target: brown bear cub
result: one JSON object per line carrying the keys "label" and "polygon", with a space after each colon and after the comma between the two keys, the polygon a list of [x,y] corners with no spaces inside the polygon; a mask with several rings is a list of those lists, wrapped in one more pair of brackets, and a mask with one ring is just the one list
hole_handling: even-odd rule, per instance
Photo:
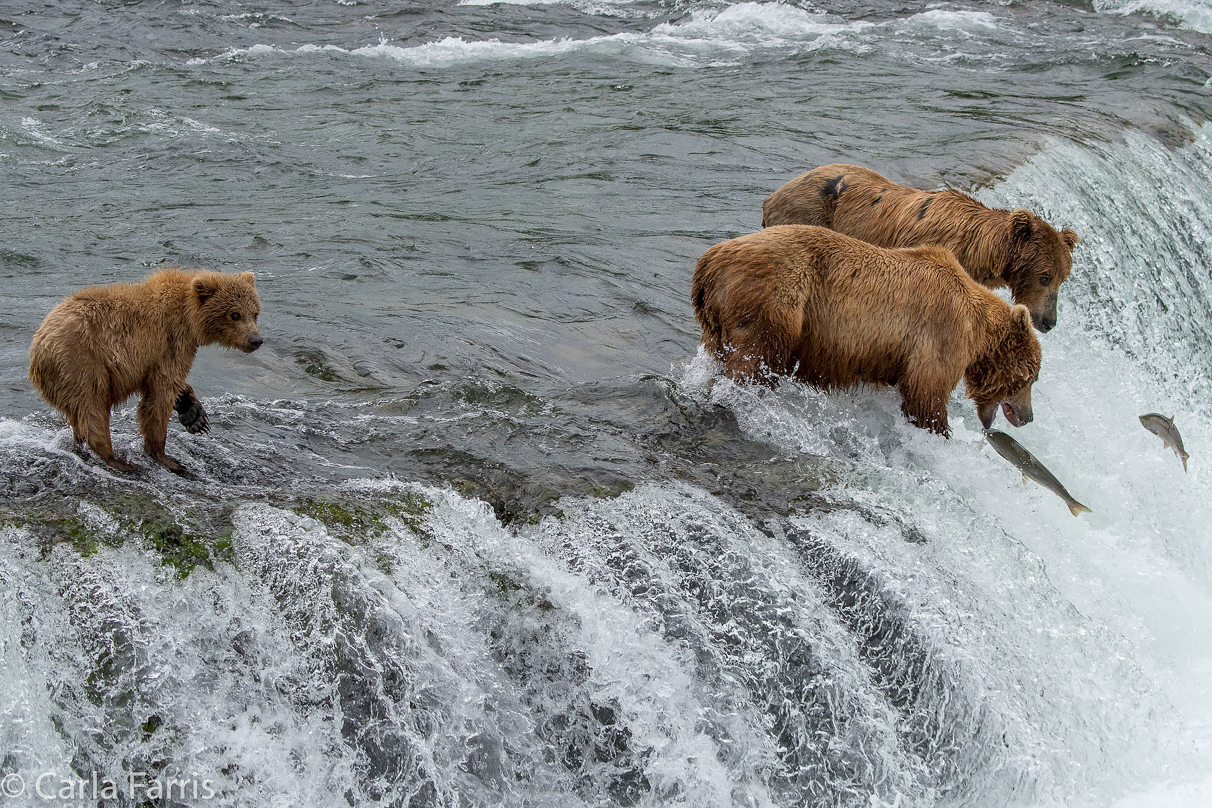
{"label": "brown bear cub", "polygon": [[167,426],[174,408],[190,432],[204,431],[210,424],[186,379],[200,345],[217,344],[251,353],[263,344],[257,325],[260,304],[252,272],[231,275],[213,271],[165,269],[141,282],[83,289],[65,299],[48,314],[34,336],[30,351],[29,380],[49,404],[64,413],[72,429],[76,450],[82,452],[84,442],[111,467],[127,473],[138,468],[113,454],[109,425],[111,408],[137,392],[143,396],[137,415],[146,453],[173,472],[185,471],[179,462],[165,453]]}
{"label": "brown bear cub", "polygon": [[1056,325],[1058,290],[1071,273],[1071,251],[1080,241],[1073,229],[1056,230],[1029,211],[990,209],[958,190],[922,191],[899,186],[869,169],[843,164],[820,166],[792,180],[767,197],[763,205],[763,227],[787,224],[805,224],[823,226],[882,247],[940,246],[950,250],[974,280],[989,288],[1010,287],[1015,302],[1027,306],[1036,328],[1045,333]]}
{"label": "brown bear cub", "polygon": [[1011,305],[971,279],[948,251],[935,247],[884,249],[818,226],[790,225],[773,227],[712,246],[700,259],[693,275],[692,300],[704,347],[724,363],[728,377],[772,384],[772,374],[793,374],[800,380],[827,389],[874,383],[895,384],[902,397],[902,410],[913,424],[948,436],[947,403],[961,378],[984,426],[990,427],[1000,404],[1008,421],[1018,427],[1032,420],[1031,387],[1038,377],[1042,355],[1025,306]]}

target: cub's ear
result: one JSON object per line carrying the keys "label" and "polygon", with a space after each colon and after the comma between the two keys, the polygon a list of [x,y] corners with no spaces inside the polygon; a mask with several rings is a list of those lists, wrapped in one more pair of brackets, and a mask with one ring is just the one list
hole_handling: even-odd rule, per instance
{"label": "cub's ear", "polygon": [[1025,305],[1018,304],[1012,307],[1012,322],[1021,329],[1030,332],[1033,328],[1030,312]]}
{"label": "cub's ear", "polygon": [[1025,240],[1031,237],[1033,229],[1032,221],[1033,217],[1031,213],[1024,209],[1016,209],[1011,214],[1010,221],[1011,233],[1014,239],[1019,240]]}
{"label": "cub's ear", "polygon": [[1060,231],[1060,236],[1062,240],[1068,247],[1071,250],[1076,247],[1080,240],[1078,234],[1070,228],[1066,227]]}
{"label": "cub's ear", "polygon": [[204,277],[195,277],[192,282],[192,289],[200,304],[204,304],[210,298],[217,293],[217,286],[212,279]]}
{"label": "cub's ear", "polygon": [[251,286],[255,286],[255,275],[250,271],[245,271],[240,273],[239,273],[237,277]]}

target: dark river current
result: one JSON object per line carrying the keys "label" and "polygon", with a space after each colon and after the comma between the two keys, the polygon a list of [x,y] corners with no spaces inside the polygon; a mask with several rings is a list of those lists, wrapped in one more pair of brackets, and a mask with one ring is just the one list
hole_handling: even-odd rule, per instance
{"label": "dark river current", "polygon": [[[1212,804],[1212,10],[1205,0],[810,3],[576,0],[564,2],[111,2],[0,0],[0,806],[730,806],[1199,808]],[[1076,518],[1044,488],[1026,482],[985,443],[973,405],[958,390],[950,403],[951,441],[909,426],[889,388],[828,394],[788,381],[771,390],[734,385],[702,354],[688,292],[695,261],[712,244],[759,228],[763,197],[802,171],[829,161],[862,164],[906,185],[959,188],[998,208],[1027,207],[1082,236],[1035,389],[1035,422],[1014,433],[1093,512]],[[167,447],[191,472],[122,475],[71,451],[71,430],[26,381],[30,338],[53,304],[82,286],[140,280],[162,265],[255,272],[263,309],[257,354],[202,348],[190,379],[211,414],[209,435],[171,427]],[[1174,416],[1190,454],[1189,472],[1136,418],[1151,411]],[[133,399],[114,413],[115,448],[143,465]]]}

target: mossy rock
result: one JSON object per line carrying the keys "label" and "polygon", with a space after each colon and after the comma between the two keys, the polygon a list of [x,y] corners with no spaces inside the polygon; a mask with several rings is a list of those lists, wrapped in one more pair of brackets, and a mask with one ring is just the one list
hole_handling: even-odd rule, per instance
{"label": "mossy rock", "polygon": [[112,528],[100,527],[81,510],[80,500],[70,499],[41,503],[21,513],[7,512],[0,523],[28,529],[36,536],[42,557],[46,558],[56,544],[67,542],[84,558],[97,553],[101,546],[120,547],[129,538],[140,537],[156,550],[164,564],[175,567],[178,577],[184,579],[199,563],[211,570],[216,560],[235,560],[232,550],[230,508],[192,514],[184,521],[173,508],[148,493],[137,491],[125,491],[82,501],[112,521]]}
{"label": "mossy rock", "polygon": [[163,564],[175,567],[178,578],[185,579],[199,564],[213,571],[215,561],[234,562],[235,558],[232,546],[232,528],[230,508],[193,514],[189,520],[182,519],[179,512],[155,497],[139,491],[126,491],[115,496],[107,509],[125,530],[140,536],[154,548],[160,556]]}
{"label": "mossy rock", "polygon": [[225,534],[209,538],[190,533],[174,522],[153,521],[140,524],[139,531],[153,546],[161,557],[162,563],[176,568],[178,578],[185,579],[199,564],[211,570],[215,560],[233,560],[230,529]]}
{"label": "mossy rock", "polygon": [[434,504],[421,495],[409,490],[376,496],[346,492],[337,492],[297,499],[285,503],[286,507],[301,515],[315,519],[325,525],[330,533],[352,544],[363,544],[389,532],[388,519],[396,519],[417,536],[429,537],[424,528],[426,518]]}

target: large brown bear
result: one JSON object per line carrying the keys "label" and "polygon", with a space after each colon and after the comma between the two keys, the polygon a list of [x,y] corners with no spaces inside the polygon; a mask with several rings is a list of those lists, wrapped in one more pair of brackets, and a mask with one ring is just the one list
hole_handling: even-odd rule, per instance
{"label": "large brown bear", "polygon": [[818,226],[790,225],[773,227],[712,246],[699,260],[693,276],[692,300],[705,348],[725,363],[725,372],[734,379],[772,382],[770,374],[794,374],[801,380],[826,389],[884,382],[898,387],[905,415],[918,426],[949,436],[947,402],[962,377],[984,427],[990,427],[1000,403],[1008,422],[1018,427],[1032,420],[1030,392],[1040,370],[1041,352],[1026,307],[1009,304],[971,279],[948,251],[935,247],[884,249]]}
{"label": "large brown bear", "polygon": [[1056,230],[1030,211],[990,209],[958,190],[922,191],[899,186],[869,169],[845,164],[822,165],[792,180],[767,197],[763,205],[763,227],[786,224],[820,225],[885,248],[937,245],[949,249],[974,279],[988,288],[1010,287],[1015,302],[1028,307],[1035,327],[1046,333],[1056,324],[1058,289],[1071,273],[1071,251],[1080,241],[1073,229]]}
{"label": "large brown bear", "polygon": [[84,442],[111,467],[128,473],[138,467],[113,455],[109,425],[111,408],[137,392],[143,396],[137,414],[146,453],[173,472],[184,471],[179,462],[165,453],[166,430],[174,407],[181,411],[183,423],[197,404],[193,417],[205,428],[205,416],[186,380],[199,347],[214,343],[252,353],[263,343],[257,326],[260,304],[252,272],[234,275],[211,271],[165,269],[138,283],[89,288],[69,296],[49,313],[34,336],[30,351],[29,380],[49,404],[63,412],[72,428],[77,451],[82,451]]}

